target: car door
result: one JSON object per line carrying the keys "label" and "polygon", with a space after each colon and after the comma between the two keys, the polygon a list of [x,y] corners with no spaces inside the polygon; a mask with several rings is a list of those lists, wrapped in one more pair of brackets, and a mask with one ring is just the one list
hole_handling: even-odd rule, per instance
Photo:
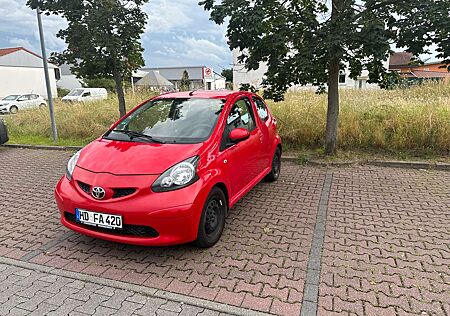
{"label": "car door", "polygon": [[30,94],[29,97],[30,95],[30,102],[29,107],[37,107],[39,104],[38,95],[34,94]]}
{"label": "car door", "polygon": [[21,95],[17,100],[17,105],[18,109],[26,109],[29,105],[29,95]]}
{"label": "car door", "polygon": [[83,101],[91,101],[93,99],[92,95],[90,91],[84,91],[81,97],[82,102]]}
{"label": "car door", "polygon": [[[230,180],[231,196],[234,197],[247,187],[252,181],[260,175],[261,171],[258,162],[258,157],[261,150],[261,132],[256,123],[252,106],[249,97],[243,97],[236,101],[231,108],[226,120],[221,142],[220,147],[220,158],[223,162],[225,176]],[[231,143],[229,139],[229,135],[232,130],[238,128],[244,128],[248,130],[250,135],[248,139],[241,141],[236,144]]]}
{"label": "car door", "polygon": [[271,123],[269,119],[269,113],[267,107],[265,103],[260,97],[256,95],[252,97],[256,110],[257,115],[255,115],[259,124],[262,136],[262,146],[261,157],[262,169],[264,169],[271,166],[272,157],[273,153],[271,152],[272,146],[271,140],[275,137],[270,129],[270,125]]}

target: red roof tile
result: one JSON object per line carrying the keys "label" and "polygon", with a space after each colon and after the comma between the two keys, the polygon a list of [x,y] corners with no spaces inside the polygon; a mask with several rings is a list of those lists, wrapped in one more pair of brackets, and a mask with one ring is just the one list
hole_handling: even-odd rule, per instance
{"label": "red roof tile", "polygon": [[450,78],[450,72],[427,71],[419,70],[414,70],[411,72],[406,74],[405,78]]}
{"label": "red roof tile", "polygon": [[22,49],[21,47],[18,47],[14,48],[8,48],[0,49],[0,57],[6,55],[10,54],[14,52],[18,51]]}
{"label": "red roof tile", "polygon": [[390,67],[395,66],[404,66],[409,64],[413,56],[413,54],[408,52],[395,52],[390,56],[389,65]]}
{"label": "red roof tile", "polygon": [[42,59],[43,58],[39,55],[23,47],[15,47],[13,48],[6,48],[0,49],[0,57],[3,56],[22,50],[35,56]]}

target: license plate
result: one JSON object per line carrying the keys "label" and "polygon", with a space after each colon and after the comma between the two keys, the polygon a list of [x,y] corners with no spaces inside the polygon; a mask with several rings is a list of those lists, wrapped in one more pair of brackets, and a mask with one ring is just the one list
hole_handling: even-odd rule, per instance
{"label": "license plate", "polygon": [[77,222],[88,225],[105,228],[112,229],[122,229],[122,216],[102,213],[94,212],[80,209],[76,209],[76,218]]}

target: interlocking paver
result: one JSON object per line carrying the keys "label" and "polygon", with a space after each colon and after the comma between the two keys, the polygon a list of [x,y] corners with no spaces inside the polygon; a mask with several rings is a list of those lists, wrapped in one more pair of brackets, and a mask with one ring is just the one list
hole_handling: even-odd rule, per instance
{"label": "interlocking paver", "polygon": [[327,224],[322,262],[319,308],[323,311],[348,312],[360,315],[447,315],[442,307],[450,296],[449,268],[450,264],[450,187],[450,173],[446,172],[372,167],[365,166],[333,170],[333,179],[328,211]]}
{"label": "interlocking paver", "polygon": [[[113,315],[117,316],[132,315],[148,316],[155,315],[194,315],[208,310],[193,305],[147,296],[134,292],[101,285],[51,274],[43,277],[41,272],[23,268],[13,267],[15,269],[0,269],[0,276],[17,275],[17,271],[22,276],[27,275],[24,280],[28,278],[34,280],[29,287],[14,285],[20,291],[29,290],[25,296],[12,294],[0,302],[0,315],[34,315],[39,316],[46,315],[50,316],[83,315]],[[49,283],[75,285],[75,287],[68,287],[60,288],[60,292],[56,294],[45,291]],[[61,296],[63,292],[70,293],[71,297]],[[88,298],[80,297],[80,293],[88,294]],[[38,279],[44,279],[51,282],[34,281]],[[104,293],[113,294],[110,296],[98,293]]]}
{"label": "interlocking paver", "polygon": [[[67,230],[59,223],[59,215],[53,199],[53,189],[60,176],[64,174],[66,162],[72,153],[51,151],[14,149],[1,147],[0,186],[0,219],[6,231],[0,239],[0,248],[4,256],[11,257],[23,256],[30,261],[45,265],[134,283],[207,299],[215,300],[221,290],[242,298],[233,300],[233,304],[242,304],[246,293],[268,302],[264,306],[265,311],[275,299],[294,304],[299,303],[286,299],[290,290],[302,289],[315,218],[325,170],[309,167],[301,168],[289,162],[284,165],[282,178],[276,184],[261,183],[232,209],[227,219],[227,227],[221,240],[214,248],[201,250],[189,245],[158,248],[132,247],[94,239],[74,233],[64,240]],[[51,241],[60,238],[59,242],[42,251]],[[289,282],[279,283],[285,277]],[[223,301],[223,295],[217,299]],[[21,198],[16,198],[19,191]]]}
{"label": "interlocking paver", "polygon": [[[314,298],[315,289],[305,286],[305,280],[319,285],[318,314],[403,314],[426,313],[440,315],[449,315],[450,279],[450,172],[411,170],[363,166],[329,169],[284,163],[281,179],[275,184],[260,183],[230,211],[222,239],[215,247],[204,250],[189,245],[155,248],[138,247],[112,243],[73,233],[61,226],[53,195],[54,186],[64,171],[70,152],[0,148],[0,224],[0,256],[25,260],[43,265],[109,278],[242,307],[284,315],[299,314],[302,303]],[[140,304],[133,314],[153,315],[166,300],[149,303],[132,296],[117,297],[114,290],[70,279],[66,285],[44,274],[37,276],[0,264],[0,310],[18,305],[28,298],[16,295],[17,291],[26,291],[37,300],[50,294],[41,304],[52,304],[72,298],[83,303],[92,298],[107,297],[97,312],[107,313],[108,309],[120,310],[124,303]],[[332,174],[332,184],[325,218],[317,212],[327,172]],[[316,232],[314,242],[313,237],[316,219],[326,224],[325,232]],[[322,254],[315,248],[311,249],[311,243],[324,246]],[[317,254],[322,260],[309,260],[310,253]],[[2,273],[11,269],[19,273]],[[165,313],[175,312],[171,310],[159,309]],[[104,304],[112,298],[112,306]],[[18,290],[10,285],[24,287]]]}

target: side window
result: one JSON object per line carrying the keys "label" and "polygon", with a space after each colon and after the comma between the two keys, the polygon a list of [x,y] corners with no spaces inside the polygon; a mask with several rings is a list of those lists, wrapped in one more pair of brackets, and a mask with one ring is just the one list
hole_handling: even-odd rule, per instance
{"label": "side window", "polygon": [[268,111],[264,101],[259,98],[255,97],[253,97],[253,102],[254,100],[257,109],[258,115],[261,119],[261,120],[266,121],[268,118]]}
{"label": "side window", "polygon": [[82,95],[82,97],[86,97],[91,96],[91,92],[87,91],[89,92],[84,92]]}
{"label": "side window", "polygon": [[256,126],[253,113],[251,104],[249,98],[244,98],[237,101],[232,107],[228,117],[227,118],[226,124],[223,135],[222,140],[221,146],[221,150],[223,150],[227,147],[228,141],[228,137],[231,131],[237,128],[245,128],[250,132],[254,130]]}
{"label": "side window", "polygon": [[31,94],[31,99],[38,99],[38,95],[34,94],[32,96]]}

